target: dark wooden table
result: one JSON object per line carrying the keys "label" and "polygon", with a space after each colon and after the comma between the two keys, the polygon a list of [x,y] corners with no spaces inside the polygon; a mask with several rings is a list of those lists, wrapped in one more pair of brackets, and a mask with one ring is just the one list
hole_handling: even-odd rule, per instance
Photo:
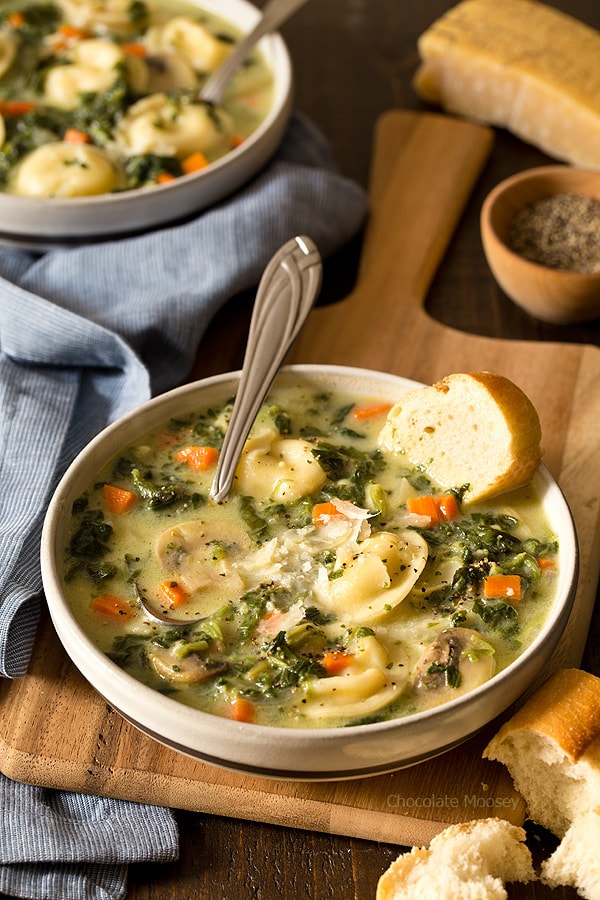
{"label": "dark wooden table", "polygon": [[[410,85],[417,63],[416,37],[452,4],[443,0],[313,0],[283,28],[296,71],[296,107],[310,117],[329,138],[341,172],[367,186],[374,125],[379,115],[390,108],[423,109]],[[132,866],[127,900],[304,900],[352,900],[374,899],[377,880],[400,851],[400,847],[237,820],[231,808],[231,819],[178,811],[181,840],[181,860],[171,865]],[[482,253],[478,225],[479,210],[484,196],[498,181],[516,171],[551,161],[538,151],[498,129],[494,149],[429,292],[427,307],[432,316],[459,329],[487,336],[600,344],[600,321],[572,327],[548,325],[534,319],[515,307],[495,285]],[[237,297],[220,313],[203,342],[199,374],[235,369],[240,366],[249,308],[249,297]],[[349,292],[360,249],[358,240],[327,262],[324,298]],[[597,0],[562,0],[550,3],[600,29],[600,7]],[[510,898],[573,898],[575,891],[519,886],[508,890]],[[583,666],[600,675],[598,644],[600,621],[594,621]],[[552,839],[543,834],[544,846],[549,847]]]}

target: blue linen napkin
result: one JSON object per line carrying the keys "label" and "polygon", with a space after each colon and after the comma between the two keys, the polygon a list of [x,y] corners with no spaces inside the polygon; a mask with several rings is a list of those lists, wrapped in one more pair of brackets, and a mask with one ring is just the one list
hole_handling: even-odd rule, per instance
{"label": "blue linen napkin", "polygon": [[0,859],[0,892],[16,897],[40,900],[119,900],[125,896],[128,864],[146,861],[165,862],[177,859],[178,836],[175,820],[170,810],[116,800],[23,785],[4,778],[0,781],[0,800],[3,826]]}
{"label": "blue linen napkin", "polygon": [[[214,313],[232,296],[257,285],[266,263],[279,246],[298,233],[310,235],[325,258],[349,240],[358,230],[368,210],[364,190],[336,172],[328,143],[313,125],[295,113],[279,151],[267,168],[235,195],[188,222],[137,237],[39,254],[0,246],[0,575],[0,676],[15,678],[27,672],[41,604],[39,542],[44,513],[53,488],[78,451],[106,425],[151,397],[182,382],[191,369],[201,337]],[[176,852],[176,832],[170,810],[59,792],[44,792],[12,782],[0,775],[0,890],[31,898],[119,898],[125,891],[123,843],[158,860]],[[96,855],[96,842],[84,840],[74,856],[65,855],[71,830],[91,836],[106,812],[107,840],[104,855]],[[163,831],[166,847],[150,843],[147,836]],[[23,809],[19,823],[11,825],[13,808]],[[60,813],[47,817],[50,802],[60,806]]]}

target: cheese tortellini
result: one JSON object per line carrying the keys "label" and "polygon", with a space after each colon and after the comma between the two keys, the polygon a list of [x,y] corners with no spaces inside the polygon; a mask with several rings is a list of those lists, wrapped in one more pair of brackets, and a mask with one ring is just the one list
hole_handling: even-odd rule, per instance
{"label": "cheese tortellini", "polygon": [[158,155],[173,156],[182,159],[194,152],[199,151],[209,156],[215,155],[229,143],[232,128],[229,118],[223,113],[217,113],[205,104],[188,102],[183,98],[173,98],[162,92],[144,98],[132,105],[117,127],[116,134],[116,143],[129,155],[154,153]]}
{"label": "cheese tortellini", "polygon": [[121,48],[113,42],[106,39],[97,38],[78,41],[69,53],[69,62],[51,67],[47,73],[44,84],[45,102],[60,109],[74,109],[79,105],[82,93],[98,93],[108,90],[117,78],[120,68],[126,68],[133,87],[139,91],[143,91],[148,83],[148,72],[142,60],[134,56],[127,56]]}
{"label": "cheese tortellini", "polygon": [[374,533],[359,543],[347,542],[337,549],[333,577],[321,580],[319,588],[319,598],[324,607],[330,609],[349,622],[364,623],[377,620],[391,611],[405,598],[420,576],[427,562],[428,544],[417,531],[406,531],[401,534],[384,531]]}
{"label": "cheese tortellini", "polygon": [[378,639],[373,635],[358,635],[348,646],[350,663],[340,674],[317,679],[311,682],[306,689],[306,701],[302,707],[303,714],[312,719],[318,718],[333,719],[340,717],[347,718],[357,718],[370,715],[391,703],[405,686],[406,678],[401,675],[397,677],[390,674],[390,660],[386,650]]}
{"label": "cheese tortellini", "polygon": [[196,72],[203,73],[211,72],[230,54],[232,46],[231,42],[220,39],[204,25],[188,16],[181,15],[171,18],[166,24],[149,29],[146,36],[146,42],[151,52],[169,52],[184,57]]}
{"label": "cheese tortellini", "polygon": [[118,167],[103,150],[92,145],[62,142],[44,144],[30,153],[17,168],[11,190],[16,195],[32,198],[63,198],[103,194],[114,190],[120,183],[120,173]]}
{"label": "cheese tortellini", "polygon": [[312,447],[308,442],[295,438],[281,438],[277,432],[268,431],[251,438],[247,442],[238,467],[234,484],[240,494],[267,497],[282,503],[291,503],[320,489],[326,481],[326,475],[312,452]]}
{"label": "cheese tortellini", "polygon": [[127,34],[136,30],[139,26],[139,22],[134,14],[135,10],[141,8],[135,6],[131,0],[58,0],[60,6],[68,20],[78,28],[97,32],[108,31]]}

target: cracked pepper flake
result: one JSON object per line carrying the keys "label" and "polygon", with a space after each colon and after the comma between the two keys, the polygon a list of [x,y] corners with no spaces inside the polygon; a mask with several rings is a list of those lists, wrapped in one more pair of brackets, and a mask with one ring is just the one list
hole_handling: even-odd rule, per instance
{"label": "cracked pepper flake", "polygon": [[508,243],[510,249],[532,262],[551,268],[583,273],[600,272],[600,199],[573,193],[558,193],[527,205],[515,216],[509,230]]}

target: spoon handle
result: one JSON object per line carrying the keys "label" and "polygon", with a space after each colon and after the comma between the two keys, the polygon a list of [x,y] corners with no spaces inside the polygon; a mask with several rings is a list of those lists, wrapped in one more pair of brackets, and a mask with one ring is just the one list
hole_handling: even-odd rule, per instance
{"label": "spoon handle", "polygon": [[267,265],[259,284],[251,320],[248,339],[239,385],[230,420],[224,440],[209,498],[215,502],[223,502],[229,494],[241,452],[262,403],[289,349],[307,318],[321,285],[322,271],[321,257],[313,241],[304,235],[292,239],[282,246]]}
{"label": "spoon handle", "polygon": [[205,102],[216,106],[220,104],[225,89],[231,77],[247,56],[255,44],[266,34],[274,31],[294,13],[308,1],[306,0],[269,0],[264,7],[260,18],[255,26],[236,46],[229,56],[215,71],[207,80],[200,92],[200,98]]}

